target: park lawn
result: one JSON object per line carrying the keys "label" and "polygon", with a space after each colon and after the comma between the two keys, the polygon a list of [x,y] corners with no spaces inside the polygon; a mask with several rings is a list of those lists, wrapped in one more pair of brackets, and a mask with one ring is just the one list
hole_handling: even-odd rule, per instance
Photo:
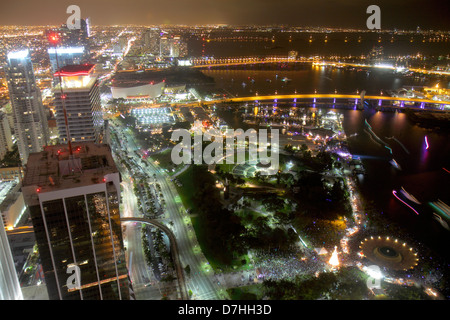
{"label": "park lawn", "polygon": [[218,164],[217,163],[216,168],[219,168],[224,172],[232,174],[233,172],[233,168],[237,165],[233,164]]}
{"label": "park lawn", "polygon": [[250,208],[244,208],[235,212],[236,215],[243,219],[244,223],[250,224],[259,217],[264,216],[266,216],[265,215]]}
{"label": "park lawn", "polygon": [[[180,169],[184,166],[180,165],[182,166],[175,165],[172,161],[171,156],[172,149],[170,148],[158,153],[153,154],[149,157],[154,161],[158,161],[160,167],[163,169],[167,170],[167,173],[171,176],[176,173],[177,169]],[[175,171],[172,170],[175,169]]]}
{"label": "park lawn", "polygon": [[204,232],[205,228],[203,225],[203,221],[197,216],[193,216],[195,217],[191,217],[191,219],[192,225],[195,231],[198,242],[203,253],[213,270],[218,271],[224,268],[224,266],[220,263],[214,259],[214,253],[205,245],[206,241],[206,236]]}
{"label": "park lawn", "polygon": [[[178,178],[182,184],[182,187],[177,187],[181,199],[186,209],[191,209],[191,214],[189,215],[199,244],[203,253],[213,269],[217,271],[225,270],[232,271],[247,269],[250,262],[247,255],[241,256],[233,259],[231,266],[224,265],[215,259],[217,253],[210,250],[206,244],[207,242],[205,230],[207,229],[205,223],[199,215],[195,214],[198,212],[193,197],[198,187],[194,183],[194,166],[192,166],[178,176]],[[241,261],[245,259],[246,262],[243,266]]]}
{"label": "park lawn", "polygon": [[[197,216],[191,217],[192,225],[195,231],[198,242],[202,251],[204,255],[208,261],[212,269],[217,272],[229,272],[236,271],[249,270],[253,268],[251,265],[250,267],[251,261],[247,254],[236,258],[232,260],[231,265],[226,265],[218,261],[214,258],[217,254],[216,252],[212,252],[209,247],[205,245],[206,241],[206,235],[204,231],[206,228],[203,224],[202,219]],[[243,260],[245,260],[245,264],[241,264]]]}
{"label": "park lawn", "polygon": [[190,166],[189,168],[179,175],[177,177],[180,182],[181,182],[182,186],[180,187],[176,186],[177,189],[184,206],[186,209],[191,209],[195,213],[196,209],[193,201],[193,197],[195,193],[195,189],[193,175],[193,166]]}
{"label": "park lawn", "polygon": [[194,184],[193,169],[193,165],[177,177],[183,185],[180,187],[177,186],[178,192],[185,208],[187,209],[191,209],[191,214],[189,215],[199,244],[202,251],[205,256],[213,269],[217,270],[223,266],[214,259],[214,255],[205,244],[206,240],[204,221],[196,215],[197,211],[198,211],[193,200],[193,197],[196,191],[196,187]]}
{"label": "park lawn", "polygon": [[262,284],[254,284],[252,285],[244,286],[235,288],[231,288],[227,289],[227,292],[232,300],[260,300],[263,298],[262,291]]}

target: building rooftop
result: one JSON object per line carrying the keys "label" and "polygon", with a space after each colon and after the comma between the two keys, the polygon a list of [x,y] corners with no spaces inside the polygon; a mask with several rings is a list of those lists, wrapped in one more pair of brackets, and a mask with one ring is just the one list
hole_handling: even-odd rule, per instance
{"label": "building rooftop", "polygon": [[[64,93],[70,93],[80,91],[85,91],[88,89],[90,90],[95,84],[97,80],[97,78],[92,76],[80,76],[80,77],[73,79],[73,77],[70,81],[68,77],[63,77],[63,87]],[[60,84],[59,82],[53,87],[52,91],[55,93],[59,94],[60,92]]]}
{"label": "building rooftop", "polygon": [[59,71],[54,74],[54,76],[59,76],[59,74],[64,77],[65,76],[70,76],[68,77],[77,76],[84,76],[88,75],[94,70],[95,66],[94,64],[81,64],[77,65],[69,65],[62,67]]}
{"label": "building rooftop", "polygon": [[[33,190],[41,193],[64,189],[75,188],[100,183],[106,182],[105,175],[119,172],[112,157],[111,151],[109,146],[105,144],[96,144],[92,142],[79,142],[72,143],[73,157],[70,157],[68,145],[60,145],[46,146],[42,152],[36,153],[30,153],[22,185],[23,189],[31,186]],[[24,192],[25,198],[29,192]]]}

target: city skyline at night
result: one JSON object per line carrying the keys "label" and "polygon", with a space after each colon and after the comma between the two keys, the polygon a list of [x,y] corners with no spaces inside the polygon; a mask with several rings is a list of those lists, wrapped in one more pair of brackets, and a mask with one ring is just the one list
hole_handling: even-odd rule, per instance
{"label": "city skyline at night", "polygon": [[368,1],[337,0],[335,1],[321,0],[313,2],[304,0],[298,1],[289,0],[277,1],[266,0],[254,1],[250,0],[240,1],[217,1],[197,0],[187,1],[175,0],[162,2],[158,1],[134,0],[127,2],[118,0],[108,1],[87,1],[83,0],[76,3],[68,0],[60,1],[43,0],[38,2],[28,0],[19,2],[11,2],[3,5],[3,9],[0,15],[4,25],[56,25],[64,21],[66,8],[71,5],[79,5],[83,16],[91,17],[95,25],[160,25],[164,24],[175,25],[201,25],[212,24],[247,25],[279,25],[347,28],[364,29],[367,16],[366,9],[371,5],[378,5],[382,13],[382,29],[415,29],[418,25],[423,29],[448,30],[450,25],[446,17],[450,14],[448,4],[444,1],[436,0],[425,2],[419,0],[407,1],[402,0],[390,1],[386,0]]}
{"label": "city skyline at night", "polygon": [[[4,230],[0,230],[0,300],[146,300],[149,317],[161,310],[171,316],[281,315],[285,311],[304,309],[310,300],[450,300],[450,26],[448,1],[256,0],[152,0],[40,1],[22,0],[0,5],[0,209]],[[285,308],[277,302],[290,299]],[[173,300],[166,306],[159,300]]]}

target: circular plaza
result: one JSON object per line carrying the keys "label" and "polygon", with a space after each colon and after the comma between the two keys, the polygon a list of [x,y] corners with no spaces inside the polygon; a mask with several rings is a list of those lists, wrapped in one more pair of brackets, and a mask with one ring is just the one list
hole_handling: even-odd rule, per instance
{"label": "circular plaza", "polygon": [[393,270],[406,270],[414,268],[418,263],[417,252],[405,242],[398,239],[393,239],[388,236],[371,236],[370,238],[366,238],[361,242],[359,247],[363,256],[378,266]]}

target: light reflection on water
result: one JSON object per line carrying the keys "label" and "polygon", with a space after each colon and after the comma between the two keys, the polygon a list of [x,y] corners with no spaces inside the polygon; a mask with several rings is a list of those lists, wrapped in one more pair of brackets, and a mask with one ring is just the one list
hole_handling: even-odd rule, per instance
{"label": "light reflection on water", "polygon": [[[403,187],[422,202],[434,201],[439,198],[450,205],[450,174],[444,171],[442,167],[450,169],[450,134],[432,132],[411,124],[404,113],[377,112],[372,110],[343,110],[336,107],[335,111],[344,115],[344,127],[349,143],[350,151],[361,158],[366,169],[367,175],[358,177],[361,193],[369,202],[373,202],[378,212],[405,229],[417,239],[450,258],[450,252],[447,245],[450,238],[450,233],[437,224],[431,217],[413,217],[410,210],[397,201],[392,195],[392,190]],[[397,75],[381,70],[374,70],[370,73],[305,66],[295,71],[273,70],[208,70],[203,73],[215,78],[217,88],[223,88],[234,95],[244,96],[274,94],[275,90],[278,94],[307,93],[354,93],[358,90],[366,90],[366,95],[379,94],[381,90],[398,89],[405,85],[429,85],[422,81],[409,78],[403,79]],[[368,134],[364,124],[366,118],[375,134],[392,150],[392,154],[382,145],[374,143]],[[226,119],[232,126],[246,128],[239,116],[230,112],[225,112]],[[424,136],[428,136],[430,147],[426,150],[424,144]],[[401,170],[397,169],[390,162],[394,158]],[[315,105],[310,110],[319,111],[322,105]],[[285,77],[292,79],[288,83],[280,81]],[[295,105],[300,108],[305,106],[299,102]],[[245,87],[241,86],[243,82],[247,83]],[[280,105],[277,110],[284,108]],[[261,104],[259,110],[265,105]]]}
{"label": "light reflection on water", "polygon": [[[392,190],[403,187],[417,198],[424,203],[438,199],[450,204],[450,175],[444,171],[442,167],[450,168],[449,162],[450,158],[450,135],[446,133],[434,133],[411,124],[403,113],[396,113],[335,109],[336,112],[344,115],[344,129],[346,133],[351,153],[362,159],[368,175],[358,177],[361,192],[367,200],[373,203],[378,212],[391,221],[396,223],[414,236],[418,240],[432,247],[443,255],[448,255],[448,246],[443,244],[450,240],[450,233],[441,227],[430,217],[415,217],[411,215],[411,211],[396,200],[392,195]],[[364,124],[366,118],[375,134],[392,149],[392,154],[383,145],[375,143],[371,140]],[[228,115],[226,121],[233,121],[229,124],[237,127],[241,125],[239,116],[235,115],[230,116],[231,112],[225,111]],[[315,108],[305,108],[310,112],[330,111],[329,109]],[[428,136],[430,147],[427,151],[424,136]],[[394,158],[400,168],[396,168],[390,163]],[[276,109],[281,112],[283,106]]]}

